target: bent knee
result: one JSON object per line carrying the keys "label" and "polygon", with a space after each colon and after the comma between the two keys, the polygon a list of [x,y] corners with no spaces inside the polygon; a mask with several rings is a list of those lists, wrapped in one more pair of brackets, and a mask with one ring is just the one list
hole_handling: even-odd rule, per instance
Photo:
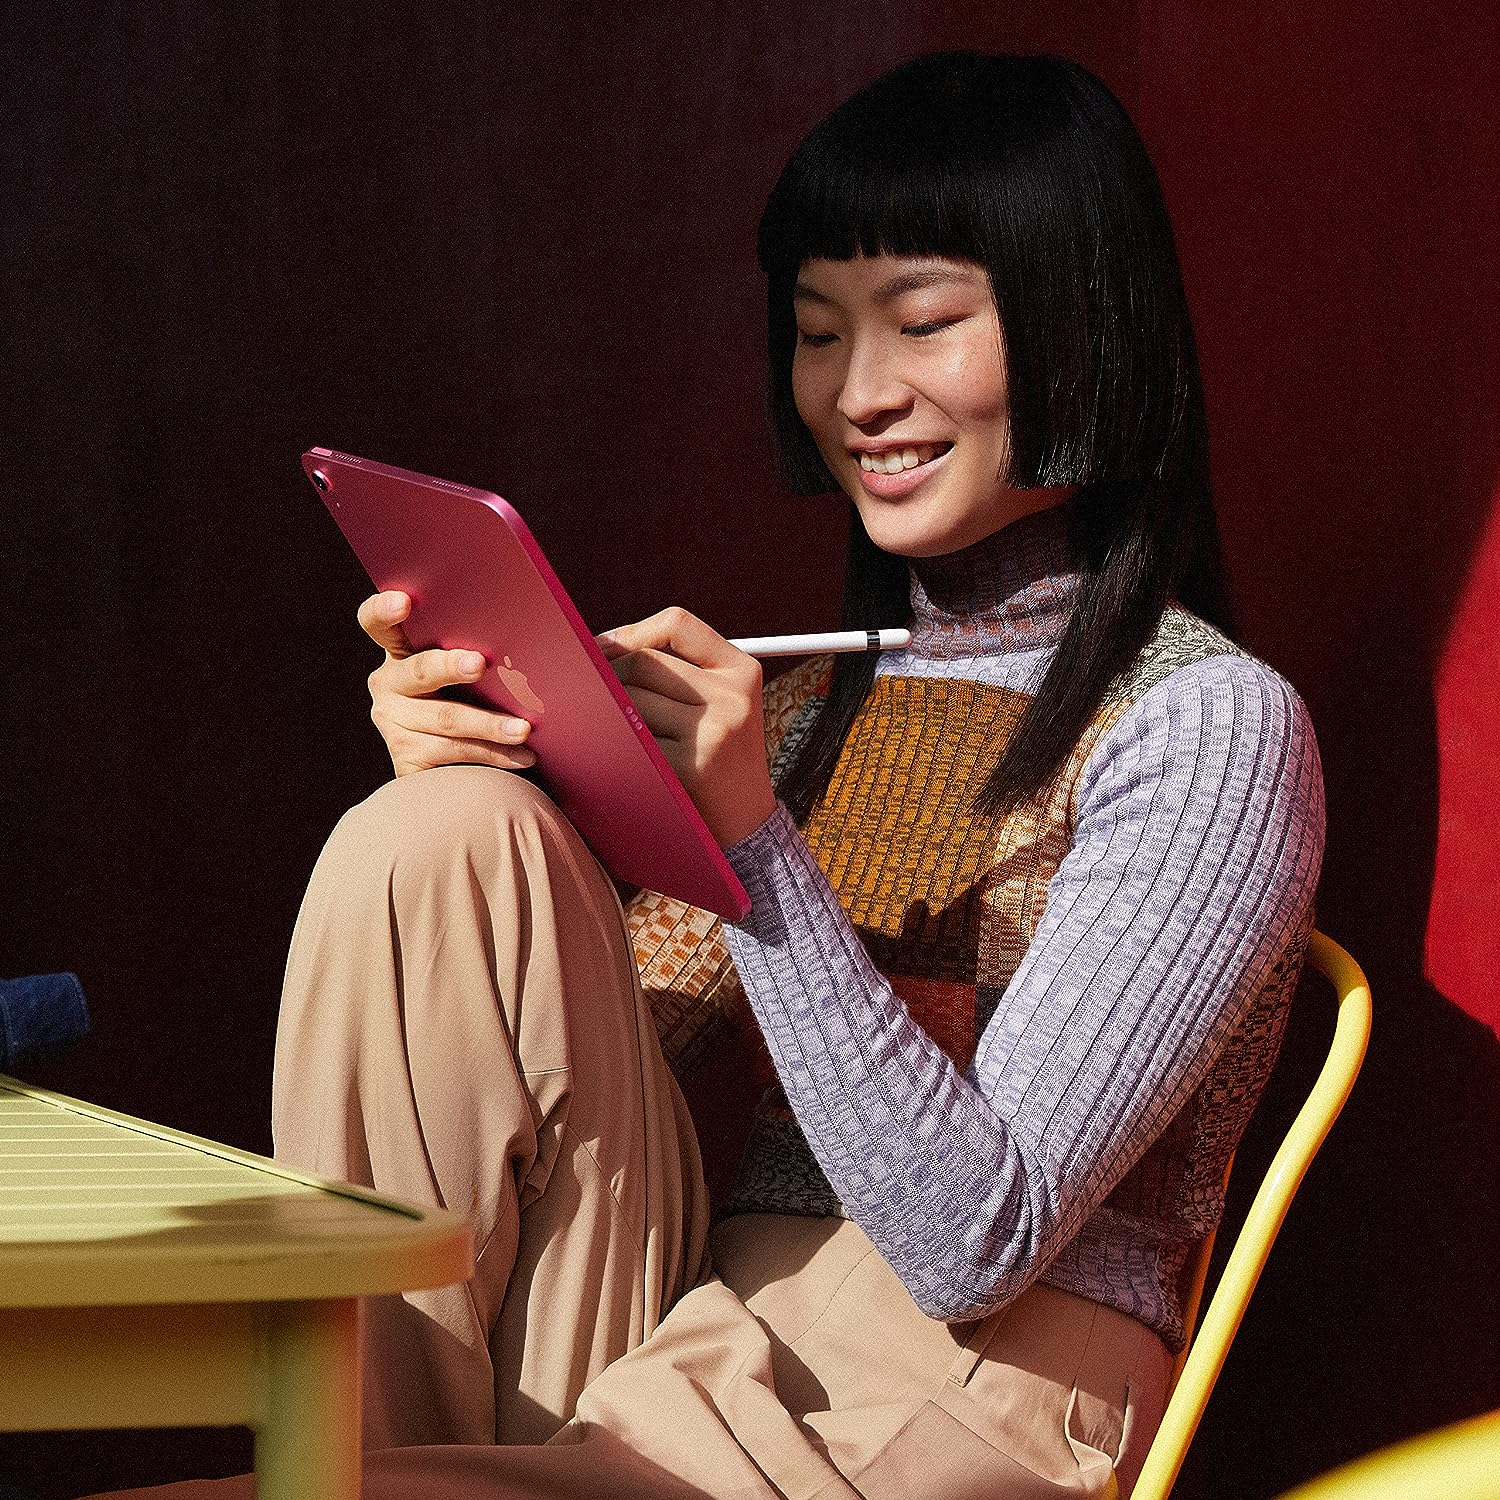
{"label": "bent knee", "polygon": [[366,858],[385,864],[425,865],[452,859],[456,853],[492,846],[505,829],[519,827],[567,826],[562,814],[547,795],[527,779],[509,771],[484,766],[454,765],[419,771],[388,781],[343,816],[329,844],[355,845]]}

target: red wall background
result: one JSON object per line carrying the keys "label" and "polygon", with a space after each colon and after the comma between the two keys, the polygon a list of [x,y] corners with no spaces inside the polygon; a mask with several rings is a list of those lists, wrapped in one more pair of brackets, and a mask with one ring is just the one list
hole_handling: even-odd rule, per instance
{"label": "red wall background", "polygon": [[[897,59],[940,46],[1067,53],[1099,71],[1137,116],[1167,189],[1202,349],[1220,512],[1248,643],[1300,687],[1317,723],[1329,786],[1330,836],[1319,922],[1364,962],[1375,986],[1377,1027],[1362,1082],[1293,1211],[1214,1399],[1179,1494],[1267,1496],[1353,1453],[1500,1402],[1497,931],[1496,821],[1500,584],[1497,466],[1500,42],[1491,6],[1463,0],[1371,12],[1344,1],[1245,12],[1191,0],[739,6],[720,0],[685,13],[457,3],[375,23],[324,1],[247,3],[229,7],[11,6],[0,13],[0,242],[9,307],[0,342],[8,411],[4,543],[8,639],[0,685],[5,851],[0,873],[0,974],[76,968],[96,1012],[95,1036],[32,1076],[112,1105],[262,1150],[279,970],[304,879],[338,813],[389,774],[363,696],[371,655],[352,622],[362,578],[296,467],[314,441],[497,488],[520,506],[596,627],[681,601],[732,634],[814,627],[836,616],[839,508],[784,496],[771,466],[762,402],[762,292],[751,237],[761,201],[790,145],[832,104]],[[244,1463],[242,1437],[171,1435],[0,1443],[0,1473],[48,1495]],[[1310,988],[1235,1178],[1241,1201],[1326,1043],[1326,1009]]]}
{"label": "red wall background", "polygon": [[1500,534],[1492,524],[1500,440],[1500,299],[1495,295],[1500,206],[1493,179],[1500,152],[1500,56],[1494,7],[1457,0],[1373,11],[1346,2],[1222,14],[1193,0],[1155,0],[1142,6],[1139,112],[1175,216],[1203,356],[1220,502],[1250,634],[1291,675],[1315,709],[1329,771],[1331,836],[1323,912],[1376,967],[1425,935],[1427,974],[1452,1002],[1500,1028],[1494,984],[1500,888],[1491,851],[1500,843],[1495,731],[1500,694]]}

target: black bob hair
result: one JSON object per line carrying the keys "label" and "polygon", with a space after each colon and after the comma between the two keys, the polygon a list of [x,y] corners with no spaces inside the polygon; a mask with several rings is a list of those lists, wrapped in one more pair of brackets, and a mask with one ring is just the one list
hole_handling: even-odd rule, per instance
{"label": "black bob hair", "polygon": [[[815,127],[791,156],[770,196],[760,224],[758,254],[768,278],[769,399],[785,477],[797,494],[818,494],[838,488],[792,401],[792,364],[797,338],[792,296],[798,269],[806,259],[885,255],[959,257],[985,266],[1003,330],[1010,419],[1011,484],[1019,488],[1078,486],[1068,505],[1070,540],[1083,585],[1049,669],[975,804],[989,813],[1014,809],[1046,790],[1115,678],[1132,664],[1174,597],[1228,634],[1232,624],[1209,482],[1207,438],[1197,357],[1170,223],[1150,157],[1122,106],[1094,74],[1063,57],[952,53],[919,56],[865,86]],[[875,671],[873,655],[838,657],[829,704],[781,780],[780,792],[800,821],[823,790]],[[874,547],[852,506],[843,623],[852,629],[886,625],[908,614],[908,562]]]}

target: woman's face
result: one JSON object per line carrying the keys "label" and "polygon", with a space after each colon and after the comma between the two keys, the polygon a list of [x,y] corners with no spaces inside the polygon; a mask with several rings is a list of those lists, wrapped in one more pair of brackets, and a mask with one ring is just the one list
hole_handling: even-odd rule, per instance
{"label": "woman's face", "polygon": [[798,334],[792,370],[794,401],[828,468],[857,507],[871,540],[885,551],[912,557],[941,555],[978,542],[1022,516],[1058,503],[1072,491],[1065,489],[1012,489],[1002,479],[1009,465],[1009,430],[1002,332],[985,269],[975,262],[947,258],[880,255],[847,260],[809,259],[800,267],[794,297]]}

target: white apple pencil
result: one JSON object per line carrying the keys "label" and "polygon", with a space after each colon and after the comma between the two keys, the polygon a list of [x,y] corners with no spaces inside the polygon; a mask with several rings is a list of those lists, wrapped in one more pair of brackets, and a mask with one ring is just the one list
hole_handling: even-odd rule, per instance
{"label": "white apple pencil", "polygon": [[905,647],[911,643],[911,631],[903,629],[859,630],[779,636],[731,639],[729,643],[749,655],[759,658],[830,653],[874,652]]}

